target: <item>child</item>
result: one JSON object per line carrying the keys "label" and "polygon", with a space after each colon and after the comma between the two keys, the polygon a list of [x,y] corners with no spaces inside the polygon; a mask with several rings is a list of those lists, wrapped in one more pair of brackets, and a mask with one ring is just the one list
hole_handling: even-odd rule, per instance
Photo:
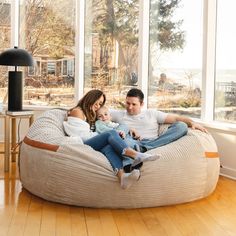
{"label": "child", "polygon": [[127,144],[130,147],[138,151],[139,151],[139,146],[133,137],[131,136],[134,131],[135,130],[129,130],[127,126],[126,125],[113,122],[112,123],[112,118],[108,108],[106,106],[102,106],[101,108],[96,111],[97,119],[96,123],[95,124],[96,129],[95,129],[97,133],[102,133],[111,130],[115,129],[124,140]]}

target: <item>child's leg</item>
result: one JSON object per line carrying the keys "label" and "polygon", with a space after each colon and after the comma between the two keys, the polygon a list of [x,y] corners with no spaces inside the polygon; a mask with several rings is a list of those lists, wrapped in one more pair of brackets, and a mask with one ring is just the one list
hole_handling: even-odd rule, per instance
{"label": "child's leg", "polygon": [[125,172],[121,169],[120,169],[117,174],[118,177],[120,181],[121,187],[121,188],[126,189],[130,188],[134,182],[138,180],[140,177],[140,171],[136,169],[129,173],[123,173]]}
{"label": "child's leg", "polygon": [[139,152],[140,151],[139,144],[138,145],[139,141],[132,138],[133,137],[129,135],[128,134],[124,140],[129,147]]}
{"label": "child's leg", "polygon": [[133,162],[131,167],[133,167],[143,162],[149,161],[153,161],[159,159],[160,157],[160,155],[156,154],[150,154],[137,152],[134,150],[130,148],[128,148],[124,150],[123,155],[129,156],[130,157],[134,159],[134,162]]}
{"label": "child's leg", "polygon": [[132,167],[130,168],[135,167],[141,163],[143,162],[150,161],[154,161],[160,158],[162,156],[158,154],[150,154],[142,153],[138,153],[136,158],[134,160],[131,166]]}
{"label": "child's leg", "polygon": [[99,151],[107,145],[110,144],[114,147],[115,145],[115,150],[118,152],[122,153],[123,149],[128,147],[124,141],[115,130],[111,130],[97,135],[85,141],[84,144],[91,146],[91,147],[97,151]]}

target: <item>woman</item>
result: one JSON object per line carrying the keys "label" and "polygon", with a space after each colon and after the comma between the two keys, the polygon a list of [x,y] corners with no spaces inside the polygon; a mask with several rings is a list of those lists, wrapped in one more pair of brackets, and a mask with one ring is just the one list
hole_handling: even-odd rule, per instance
{"label": "woman", "polygon": [[84,144],[91,146],[95,150],[103,153],[110,162],[115,173],[118,177],[122,188],[125,189],[129,188],[133,183],[133,182],[138,180],[140,176],[140,171],[137,169],[132,170],[130,173],[124,173],[122,162],[126,155],[134,160],[132,165],[135,166],[142,162],[155,160],[159,158],[159,156],[142,153],[136,151],[130,148],[119,135],[115,130],[108,131],[101,134],[96,133],[95,130],[96,112],[99,108],[105,104],[106,100],[105,94],[101,91],[96,89],[90,91],[86,94],[80,100],[77,105],[68,111],[67,121],[64,122],[64,126],[66,133],[70,136],[80,136]]}

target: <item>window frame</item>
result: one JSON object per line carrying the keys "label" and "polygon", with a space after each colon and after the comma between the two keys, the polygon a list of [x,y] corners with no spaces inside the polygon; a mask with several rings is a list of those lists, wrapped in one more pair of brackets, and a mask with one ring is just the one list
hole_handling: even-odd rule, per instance
{"label": "window frame", "polygon": [[[67,59],[63,59],[61,62],[61,75],[62,77],[73,76],[74,78],[74,69],[73,71],[74,66],[73,63],[74,65],[74,60],[73,58],[69,58]],[[64,64],[66,62],[65,68],[66,66],[65,70],[64,68]],[[72,73],[69,72],[72,71]]]}
{"label": "window frame", "polygon": [[[35,58],[35,65],[28,67],[28,71],[27,69],[28,75],[29,77],[34,76],[41,76],[41,62],[40,58]],[[32,74],[30,71],[31,69],[33,72]]]}
{"label": "window frame", "polygon": [[[204,15],[203,16],[203,42],[202,75],[201,119],[195,119],[201,122],[209,123],[214,122],[215,86],[215,66],[216,44],[216,33],[217,11],[217,0],[205,0],[203,8]],[[139,87],[143,90],[145,97],[144,104],[144,108],[147,108],[148,86],[148,63],[147,63],[149,56],[149,26],[149,15],[150,1],[140,0],[139,14],[139,62],[138,70],[139,78],[143,78],[141,82],[139,79]],[[74,87],[75,91],[75,102],[83,96],[84,88],[84,32],[85,0],[76,1],[76,18],[75,51],[75,85]],[[19,0],[16,0],[11,2],[11,12],[12,10],[11,19],[11,47],[18,46],[19,30],[18,28],[19,24]],[[236,128],[235,124],[228,124],[232,127]],[[227,121],[221,123],[228,125]]]}

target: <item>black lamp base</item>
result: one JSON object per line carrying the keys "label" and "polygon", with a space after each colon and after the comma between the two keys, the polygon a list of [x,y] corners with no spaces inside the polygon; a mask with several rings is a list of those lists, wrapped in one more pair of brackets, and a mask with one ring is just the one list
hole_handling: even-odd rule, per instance
{"label": "black lamp base", "polygon": [[8,111],[22,111],[22,72],[20,71],[9,71],[8,88]]}

